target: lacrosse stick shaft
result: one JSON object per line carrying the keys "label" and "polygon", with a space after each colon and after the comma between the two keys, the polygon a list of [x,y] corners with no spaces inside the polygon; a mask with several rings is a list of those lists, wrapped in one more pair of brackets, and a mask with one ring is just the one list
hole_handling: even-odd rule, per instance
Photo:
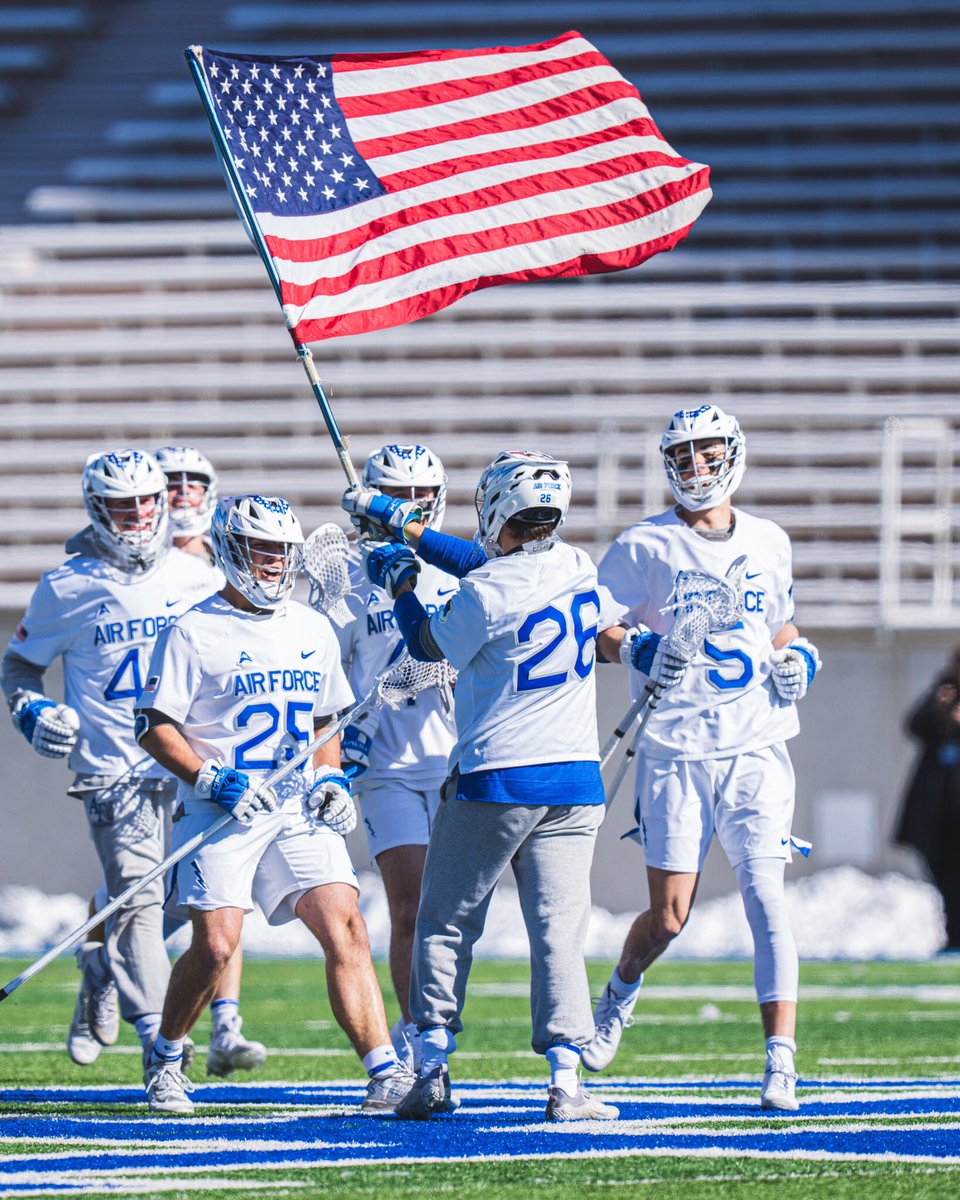
{"label": "lacrosse stick shaft", "polygon": [[[84,935],[126,903],[130,898],[197,848],[235,818],[226,813],[204,831],[190,839],[121,893],[28,967],[23,972],[0,989],[0,1001],[5,999],[24,983],[37,974]],[[309,744],[265,779],[263,785],[272,786],[281,781],[316,751],[339,734],[348,723],[374,702],[375,694],[366,698],[331,725],[327,727]]]}
{"label": "lacrosse stick shaft", "polygon": [[624,779],[636,755],[650,716],[655,709],[662,693],[662,688],[658,685],[646,691],[640,698],[640,706],[646,705],[642,718],[609,785],[606,803],[608,808],[618,793]]}
{"label": "lacrosse stick shaft", "polygon": [[652,690],[649,688],[632,703],[603,747],[600,760],[600,769],[603,770],[610,760],[618,745],[640,713]]}

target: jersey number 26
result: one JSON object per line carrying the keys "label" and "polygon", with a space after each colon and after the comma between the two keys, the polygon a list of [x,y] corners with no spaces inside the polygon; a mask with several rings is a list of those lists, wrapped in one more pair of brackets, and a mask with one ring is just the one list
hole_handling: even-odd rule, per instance
{"label": "jersey number 26", "polygon": [[[558,687],[566,683],[569,677],[569,669],[558,669],[570,656],[569,638],[571,633],[575,644],[574,672],[581,679],[586,679],[593,669],[595,660],[595,646],[600,603],[596,589],[573,595],[567,612],[553,605],[549,605],[528,615],[516,633],[517,645],[524,645],[534,640],[536,631],[542,626],[548,627],[536,637],[537,642],[554,630],[554,636],[544,645],[516,664],[516,691],[523,691]],[[592,609],[593,625],[584,626],[584,608]],[[542,665],[542,670],[534,673]]]}

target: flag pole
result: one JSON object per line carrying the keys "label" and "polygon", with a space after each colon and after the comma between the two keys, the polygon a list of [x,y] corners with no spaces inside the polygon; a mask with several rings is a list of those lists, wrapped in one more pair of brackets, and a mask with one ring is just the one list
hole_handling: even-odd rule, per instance
{"label": "flag pole", "polygon": [[[229,192],[242,224],[266,269],[278,302],[283,309],[282,289],[279,276],[253,212],[234,163],[223,128],[215,109],[201,61],[202,46],[194,45],[187,48],[184,53],[209,122],[217,154],[224,172]],[[349,455],[348,442],[343,436],[317,372],[311,350],[291,333],[295,349],[316,399],[341,466],[346,476],[349,488],[359,488],[360,481]]]}

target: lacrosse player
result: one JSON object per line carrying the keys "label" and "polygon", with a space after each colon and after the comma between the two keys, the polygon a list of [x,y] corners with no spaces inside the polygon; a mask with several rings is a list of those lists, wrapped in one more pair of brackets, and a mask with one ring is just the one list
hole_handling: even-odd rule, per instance
{"label": "lacrosse player", "polygon": [[[399,1055],[412,1067],[416,1053],[417,1030],[409,1011],[410,974],[415,922],[428,840],[455,735],[451,690],[430,687],[401,709],[374,710],[363,720],[345,729],[342,743],[343,769],[357,784],[370,855],[381,871],[391,919],[389,960],[392,980],[402,1015],[390,1032]],[[335,622],[345,665],[355,694],[364,695],[402,646],[389,592],[369,582],[359,561],[351,562],[352,591],[346,600],[350,618],[341,626]],[[441,526],[445,506],[446,476],[440,461],[426,446],[387,444],[368,457],[361,476],[363,487],[379,489],[385,495],[416,503],[422,512],[424,526],[436,530]],[[428,613],[439,612],[458,587],[457,578],[428,565],[418,577],[417,592]]]}
{"label": "lacrosse player", "polygon": [[[577,1077],[580,1052],[594,1034],[582,948],[590,913],[589,875],[596,833],[604,812],[596,720],[594,660],[598,644],[603,657],[615,661],[627,632],[617,624],[623,610],[597,582],[596,570],[585,553],[561,542],[555,533],[569,506],[572,485],[566,463],[533,451],[501,453],[483,472],[476,492],[480,545],[426,529],[415,505],[362,488],[344,494],[343,508],[394,540],[369,546],[365,565],[372,580],[395,596],[394,613],[412,656],[426,661],[447,658],[459,672],[456,694],[457,741],[427,850],[411,986],[411,1013],[421,1032],[422,1067],[415,1086],[396,1111],[400,1118],[421,1119],[453,1109],[447,1058],[455,1047],[474,944],[481,934],[494,887],[509,864],[514,873],[531,946],[533,1049],[547,1058],[551,1073],[546,1114],[548,1120],[613,1119],[619,1111],[584,1092]],[[461,578],[460,588],[440,612],[430,616],[413,591],[421,567],[410,546],[425,560]]]}
{"label": "lacrosse player", "polygon": [[[76,777],[67,794],[82,800],[109,894],[117,895],[164,858],[164,827],[175,783],[134,741],[133,705],[141,690],[149,655],[159,632],[212,589],[210,569],[193,556],[169,553],[166,480],[154,456],[128,448],[90,457],[82,476],[82,492],[90,524],[67,542],[68,561],[42,577],[2,660],[2,684],[15,724],[40,756],[67,760]],[[86,1066],[117,1039],[116,991],[123,1018],[134,1025],[145,1047],[156,1035],[170,968],[162,936],[162,880],[141,890],[106,922],[106,943],[88,942],[76,954],[83,978],[66,1044],[72,1060]],[[44,671],[60,656],[64,664],[64,703],[59,703],[44,692]]]}
{"label": "lacrosse player", "polygon": [[799,732],[796,704],[806,693],[821,666],[816,648],[799,634],[793,620],[791,549],[787,535],[775,524],[733,508],[731,499],[745,472],[745,443],[737,420],[712,405],[674,414],[661,439],[661,455],[676,506],[629,527],[617,538],[600,563],[599,578],[647,631],[636,639],[637,652],[667,632],[670,618],[662,612],[678,571],[697,568],[722,577],[734,559],[743,554],[743,619],[727,632],[709,636],[676,687],[671,689],[652,715],[638,751],[636,834],[645,851],[651,907],[636,919],[595,1012],[596,1034],[582,1056],[586,1068],[599,1071],[611,1063],[639,993],[644,971],[681,931],[687,920],[710,842],[715,833],[735,872],[755,945],[755,983],[766,1041],[766,1067],[761,1092],[762,1108],[796,1110],[795,1029],[799,961],[784,902],[784,869],[791,856],[795,777],[785,743]]}
{"label": "lacrosse player", "polygon": [[[226,580],[215,565],[209,532],[218,494],[218,475],[209,459],[193,446],[163,446],[156,451],[156,457],[166,477],[169,514],[174,547],[182,552],[195,555],[209,564],[214,581],[211,591],[219,591]],[[223,1077],[238,1069],[251,1070],[263,1065],[267,1052],[264,1044],[245,1038],[242,1033],[243,1019],[240,1014],[240,997],[243,951],[241,942],[225,968],[210,1005],[212,1031],[207,1056],[207,1073]],[[167,917],[164,929],[169,937],[175,924]]]}
{"label": "lacrosse player", "polygon": [[323,946],[330,1005],[371,1077],[363,1107],[368,1113],[392,1109],[413,1083],[413,1076],[400,1066],[390,1040],[364,922],[357,905],[357,881],[343,839],[357,821],[348,779],[340,769],[339,736],[316,750],[311,769],[294,771],[276,791],[263,780],[354,699],[340,665],[338,645],[327,618],[288,598],[299,567],[303,537],[295,515],[284,499],[243,495],[219,501],[211,528],[215,560],[228,581],[222,591],[197,605],[160,635],[138,709],[137,734],[140,744],[177,778],[184,815],[174,826],[175,849],[210,827],[225,808],[235,819],[176,865],[166,907],[193,922],[192,945],[175,964],[165,1002],[160,1032],[143,1066],[150,1109],[170,1113],[191,1113],[190,1084],[182,1069],[184,1039],[214,992],[221,973],[238,945],[243,918],[255,901],[273,925],[300,918]]}

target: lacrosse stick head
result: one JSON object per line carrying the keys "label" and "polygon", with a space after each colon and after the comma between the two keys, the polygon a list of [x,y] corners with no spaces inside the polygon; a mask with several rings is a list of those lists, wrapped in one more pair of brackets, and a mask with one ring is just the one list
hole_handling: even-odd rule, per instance
{"label": "lacrosse stick head", "polygon": [[310,584],[309,604],[339,624],[344,622],[350,617],[345,601],[351,590],[348,565],[349,544],[345,532],[335,523],[327,523],[314,530],[304,542],[302,569]]}
{"label": "lacrosse stick head", "polygon": [[740,584],[741,573],[746,561],[742,556],[731,564],[726,576],[721,578],[699,569],[680,570],[676,577],[673,591],[663,611],[673,611],[675,622],[668,635],[671,644],[691,657],[699,649],[708,633],[730,629],[739,621],[743,611],[743,600]]}
{"label": "lacrosse stick head", "polygon": [[446,689],[452,686],[456,679],[456,670],[445,660],[425,662],[414,659],[407,653],[403,653],[391,667],[382,673],[377,682],[377,703],[396,709],[407,701],[428,688]]}

